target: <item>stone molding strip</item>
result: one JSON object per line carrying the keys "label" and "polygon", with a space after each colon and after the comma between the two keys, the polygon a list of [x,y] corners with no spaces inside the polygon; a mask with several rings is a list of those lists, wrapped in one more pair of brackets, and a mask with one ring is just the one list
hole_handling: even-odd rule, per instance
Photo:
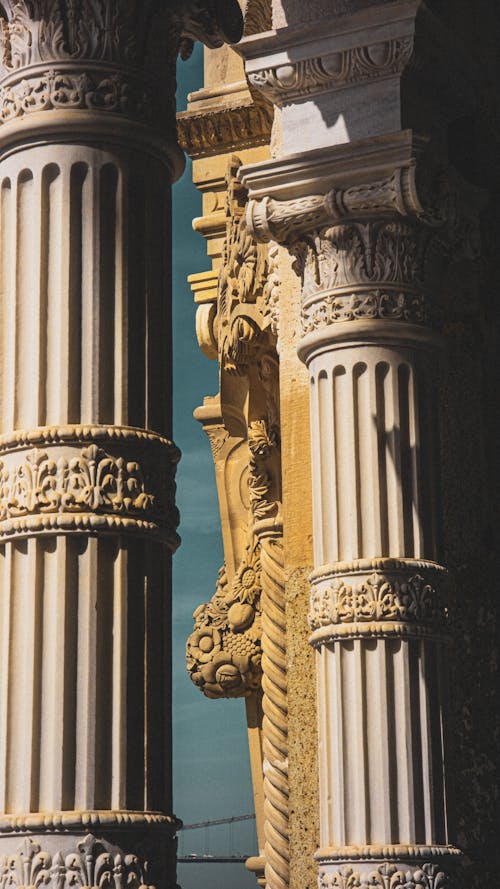
{"label": "stone molding strip", "polygon": [[165,830],[172,834],[181,827],[181,823],[175,816],[154,812],[114,811],[61,811],[46,813],[32,813],[23,815],[5,814],[0,817],[0,833],[5,834],[51,832],[49,833],[80,830],[84,831],[98,827],[104,829],[122,829],[141,827],[152,829]]}
{"label": "stone molding strip", "polygon": [[170,462],[178,463],[181,453],[171,440],[153,431],[136,427],[93,424],[77,424],[75,425],[47,426],[14,431],[0,435],[0,455],[13,450],[19,450],[36,446],[48,446],[54,444],[61,444],[107,442],[128,445],[158,445],[168,449]]}
{"label": "stone molding strip", "polygon": [[373,844],[364,846],[321,847],[315,854],[315,858],[325,864],[341,861],[359,861],[366,860],[395,859],[399,861],[433,857],[444,858],[448,857],[459,858],[463,855],[461,850],[451,845],[411,845],[399,844],[395,845],[389,844]]}
{"label": "stone molding strip", "polygon": [[365,558],[348,561],[343,561],[328,565],[323,565],[311,572],[309,579],[312,584],[321,580],[337,576],[353,575],[376,571],[407,571],[414,572],[429,571],[445,577],[447,570],[438,563],[428,560],[405,558],[379,557],[378,558]]}

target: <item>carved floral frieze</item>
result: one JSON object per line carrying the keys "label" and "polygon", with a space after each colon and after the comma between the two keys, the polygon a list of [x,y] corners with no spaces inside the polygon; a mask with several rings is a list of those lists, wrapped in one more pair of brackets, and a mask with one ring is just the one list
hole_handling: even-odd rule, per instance
{"label": "carved floral frieze", "polygon": [[365,576],[339,576],[332,578],[331,583],[323,582],[317,586],[313,586],[309,623],[312,631],[333,625],[357,623],[389,622],[442,625],[446,618],[446,613],[443,607],[439,587],[439,579],[444,570],[437,567],[426,573],[398,572],[374,572]]}
{"label": "carved floral frieze", "polygon": [[132,443],[126,452],[111,453],[105,447],[90,443],[85,447],[70,447],[54,444],[50,447],[16,451],[0,450],[0,534],[4,539],[21,534],[41,533],[58,527],[67,532],[78,532],[96,523],[112,528],[159,535],[174,546],[177,542],[175,531],[178,521],[175,499],[174,472],[179,452],[153,437],[148,446],[143,443],[139,449],[132,435]]}
{"label": "carved floral frieze", "polygon": [[0,889],[16,889],[47,886],[65,889],[76,887],[83,889],[121,889],[126,885],[130,889],[148,889],[148,862],[135,853],[114,853],[108,850],[104,844],[90,834],[76,844],[76,851],[50,853],[42,849],[39,844],[27,836],[13,855],[3,855],[0,860]]}
{"label": "carved floral frieze", "polygon": [[299,100],[305,97],[367,81],[401,73],[409,63],[413,52],[413,39],[409,37],[402,37],[387,40],[371,45],[353,47],[316,57],[281,63],[279,65],[250,71],[249,80],[252,87],[259,90],[271,101],[278,105]]}

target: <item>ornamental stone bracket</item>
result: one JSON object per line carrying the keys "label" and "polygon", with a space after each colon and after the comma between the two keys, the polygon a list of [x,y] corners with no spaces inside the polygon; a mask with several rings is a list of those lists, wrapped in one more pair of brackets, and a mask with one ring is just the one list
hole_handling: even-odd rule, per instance
{"label": "ornamental stone bracket", "polygon": [[[213,344],[220,366],[220,397],[207,400],[197,414],[210,437],[218,484],[226,562],[221,570],[214,598],[195,612],[195,629],[187,644],[188,669],[193,680],[208,697],[247,697],[250,701],[262,697],[262,747],[252,765],[256,801],[265,798],[264,813],[256,803],[257,821],[263,820],[260,858],[251,860],[249,867],[259,875],[259,884],[274,887],[288,884],[289,857],[288,838],[288,761],[283,529],[281,512],[280,418],[277,343],[279,288],[275,249],[258,244],[249,232],[246,219],[247,196],[238,179],[240,161],[234,157],[229,161],[226,189],[226,228],[218,280],[217,299],[203,315],[204,328],[197,317],[199,344]],[[246,530],[243,553],[235,531],[240,523]],[[235,503],[234,487],[240,491],[239,503]]]}

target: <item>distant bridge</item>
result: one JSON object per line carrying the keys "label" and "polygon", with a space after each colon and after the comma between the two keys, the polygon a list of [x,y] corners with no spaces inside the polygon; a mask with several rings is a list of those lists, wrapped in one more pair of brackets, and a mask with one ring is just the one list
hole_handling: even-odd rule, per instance
{"label": "distant bridge", "polygon": [[[201,853],[196,852],[192,852],[188,854],[182,853],[177,856],[178,863],[243,863],[251,856],[246,854],[210,854],[210,839],[209,830],[220,825],[229,825],[229,849],[232,850],[233,846],[233,824],[251,820],[255,821],[255,814],[246,814],[244,815],[234,816],[227,818],[210,820],[183,825],[181,832],[192,830],[204,830],[204,843],[205,851]],[[180,840],[184,839],[181,835]]]}

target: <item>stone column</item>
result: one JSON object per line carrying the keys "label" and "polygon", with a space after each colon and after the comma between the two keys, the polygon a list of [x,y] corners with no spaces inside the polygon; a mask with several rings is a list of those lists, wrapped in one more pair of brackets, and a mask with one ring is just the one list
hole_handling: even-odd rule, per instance
{"label": "stone column", "polygon": [[1,371],[0,376],[0,614],[0,832],[1,880],[4,885],[175,885],[175,823],[171,802],[170,685],[170,555],[177,545],[174,473],[179,454],[171,440],[170,293],[170,183],[182,171],[182,155],[175,142],[175,63],[179,45],[186,54],[193,39],[203,36],[212,46],[239,35],[242,14],[229,3],[226,21],[220,22],[210,4],[68,1],[4,2],[0,6]]}
{"label": "stone column", "polygon": [[[466,245],[456,230],[459,198],[450,173],[447,178],[423,156],[423,144],[408,131],[346,148],[342,146],[315,157],[315,184],[328,168],[332,187],[323,194],[306,194],[312,168],[284,161],[275,163],[277,198],[250,202],[246,221],[257,238],[285,243],[296,258],[296,270],[302,281],[302,327],[298,351],[309,370],[315,568],[311,577],[311,643],[316,648],[319,722],[321,847],[317,853],[321,887],[404,886],[438,887],[460,853],[450,842],[448,801],[444,770],[447,645],[446,616],[442,593],[443,568],[439,562],[439,508],[437,420],[437,379],[441,340],[436,328],[439,270],[452,242]],[[242,179],[256,194],[270,169],[244,169]],[[281,200],[284,180],[291,200]],[[465,204],[470,210],[475,200],[468,194]],[[432,206],[423,199],[431,193]]]}

